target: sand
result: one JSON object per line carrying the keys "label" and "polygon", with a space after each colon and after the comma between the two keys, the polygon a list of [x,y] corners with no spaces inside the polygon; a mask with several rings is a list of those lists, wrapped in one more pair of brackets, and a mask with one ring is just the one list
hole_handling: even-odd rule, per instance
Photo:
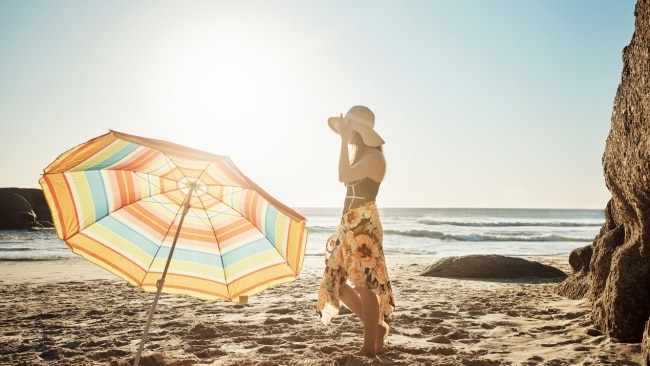
{"label": "sand", "polygon": [[[590,320],[590,303],[586,300],[570,300],[554,294],[555,283],[532,279],[497,281],[435,278],[418,276],[433,260],[422,258],[387,258],[397,304],[385,353],[375,358],[354,356],[362,341],[361,322],[347,310],[328,327],[320,323],[315,311],[317,290],[323,265],[323,257],[307,257],[303,273],[296,281],[270,289],[250,299],[247,305],[218,301],[204,301],[182,296],[161,295],[146,344],[141,365],[422,365],[472,366],[499,365],[641,365],[640,345],[615,343],[600,332]],[[0,365],[132,365],[154,295],[128,285],[102,269],[79,258],[64,262],[0,262]],[[567,258],[529,258],[568,271]]]}

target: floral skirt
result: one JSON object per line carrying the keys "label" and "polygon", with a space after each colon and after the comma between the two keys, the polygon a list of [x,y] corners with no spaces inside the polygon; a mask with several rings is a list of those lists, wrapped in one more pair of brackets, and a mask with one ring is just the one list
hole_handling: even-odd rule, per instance
{"label": "floral skirt", "polygon": [[341,218],[341,222],[336,231],[327,241],[325,258],[326,264],[319,290],[317,308],[322,322],[327,325],[339,313],[340,299],[340,286],[347,281],[355,287],[366,287],[375,293],[379,302],[379,324],[385,327],[387,337],[390,320],[390,316],[394,309],[395,304],[389,279],[382,245],[383,239],[383,230],[376,205],[372,202],[346,212]]}

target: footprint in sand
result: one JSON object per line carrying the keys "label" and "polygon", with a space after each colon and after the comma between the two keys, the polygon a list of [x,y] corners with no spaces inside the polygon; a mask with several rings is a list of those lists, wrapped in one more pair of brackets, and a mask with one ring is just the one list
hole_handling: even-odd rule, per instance
{"label": "footprint in sand", "polygon": [[450,339],[443,335],[437,335],[427,340],[430,342],[440,344],[451,344],[452,342]]}
{"label": "footprint in sand", "polygon": [[265,311],[269,314],[277,314],[284,315],[290,313],[294,311],[292,308],[275,308],[271,309],[270,309],[267,311]]}
{"label": "footprint in sand", "polygon": [[289,324],[293,325],[298,323],[294,318],[288,317],[284,317],[277,319],[273,318],[269,318],[265,319],[264,323],[265,325],[282,324]]}

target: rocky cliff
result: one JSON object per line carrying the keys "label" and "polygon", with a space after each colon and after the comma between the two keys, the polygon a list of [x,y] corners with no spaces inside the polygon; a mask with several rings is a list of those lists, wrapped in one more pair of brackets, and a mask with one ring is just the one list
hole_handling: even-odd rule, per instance
{"label": "rocky cliff", "polygon": [[53,226],[50,211],[41,189],[29,188],[12,188],[0,188],[0,229],[33,229]]}
{"label": "rocky cliff", "polygon": [[[620,83],[615,97],[610,129],[602,159],[605,182],[612,196],[605,209],[605,223],[591,246],[574,250],[569,260],[574,272],[559,287],[560,294],[573,298],[589,297],[592,301],[592,319],[609,336],[620,341],[648,344],[646,323],[650,315],[650,0],[638,0],[635,10],[635,29],[631,42],[623,51],[623,67]],[[643,346],[647,358],[648,348]]]}

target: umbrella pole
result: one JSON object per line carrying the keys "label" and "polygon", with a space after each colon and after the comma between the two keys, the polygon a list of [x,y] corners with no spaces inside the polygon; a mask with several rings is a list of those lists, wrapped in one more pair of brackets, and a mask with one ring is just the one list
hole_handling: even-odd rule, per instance
{"label": "umbrella pole", "polygon": [[183,224],[184,219],[190,207],[190,199],[193,193],[194,186],[190,184],[190,190],[186,197],[183,208],[183,211],[179,222],[179,226],[176,232],[162,276],[156,283],[157,291],[149,313],[147,321],[133,366],[138,366],[140,361],[145,342],[151,325],[152,320],[164,283],[174,250]]}

